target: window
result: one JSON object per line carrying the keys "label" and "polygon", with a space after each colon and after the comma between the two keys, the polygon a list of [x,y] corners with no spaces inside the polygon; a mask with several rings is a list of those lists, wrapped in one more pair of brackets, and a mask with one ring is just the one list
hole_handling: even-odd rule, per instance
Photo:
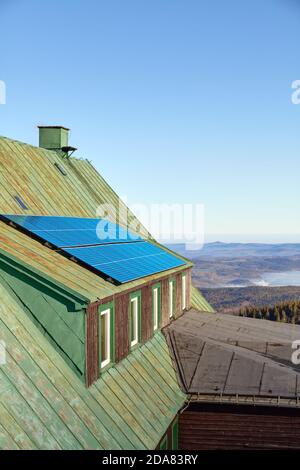
{"label": "window", "polygon": [[133,293],[135,294],[131,294],[130,303],[130,343],[131,347],[133,347],[138,344],[138,343],[140,339],[140,300],[141,298],[140,293]]}
{"label": "window", "polygon": [[161,295],[160,284],[156,284],[152,289],[152,294],[153,324],[153,330],[156,331],[159,327],[160,323],[161,311]]}
{"label": "window", "polygon": [[99,320],[99,358],[100,368],[102,369],[106,367],[114,361],[114,311],[113,304],[111,303],[102,306],[100,311]]}
{"label": "window", "polygon": [[169,315],[171,319],[174,315],[175,311],[175,303],[176,299],[175,290],[175,280],[173,279],[169,281]]}
{"label": "window", "polygon": [[108,309],[101,312],[101,330],[100,328],[101,336],[101,369],[110,363],[110,309]]}
{"label": "window", "polygon": [[184,273],[182,276],[182,310],[185,310],[187,306],[186,303],[186,276]]}

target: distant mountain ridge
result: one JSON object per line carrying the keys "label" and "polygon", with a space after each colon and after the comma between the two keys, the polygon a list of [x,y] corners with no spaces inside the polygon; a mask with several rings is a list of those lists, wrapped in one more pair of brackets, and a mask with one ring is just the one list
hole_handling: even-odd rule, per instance
{"label": "distant mountain ridge", "polygon": [[228,257],[232,258],[247,257],[271,256],[282,257],[300,255],[300,243],[287,243],[277,244],[255,243],[226,243],[218,241],[205,244],[201,250],[186,250],[185,244],[171,244],[167,246],[188,258],[193,259],[207,257]]}

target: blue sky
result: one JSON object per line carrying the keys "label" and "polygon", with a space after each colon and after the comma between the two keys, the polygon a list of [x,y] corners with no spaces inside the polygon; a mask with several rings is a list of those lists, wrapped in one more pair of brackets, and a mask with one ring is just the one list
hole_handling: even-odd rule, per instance
{"label": "blue sky", "polygon": [[0,106],[0,134],[30,143],[37,144],[37,124],[62,124],[72,129],[70,144],[79,148],[78,155],[90,159],[119,194],[126,196],[130,202],[153,203],[204,203],[206,212],[206,232],[211,235],[210,239],[268,241],[300,241],[299,186],[300,164],[300,107],[291,103],[291,83],[300,78],[299,44],[300,34],[300,7],[295,0],[150,0],[59,0],[44,1],[0,0],[1,29],[0,34],[0,79],[5,81],[7,89],[7,104]]}

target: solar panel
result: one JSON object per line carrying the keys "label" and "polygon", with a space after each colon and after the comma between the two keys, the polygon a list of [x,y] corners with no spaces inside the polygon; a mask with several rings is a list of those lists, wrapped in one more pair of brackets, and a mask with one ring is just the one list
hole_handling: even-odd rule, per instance
{"label": "solar panel", "polygon": [[120,226],[105,219],[89,218],[64,217],[60,216],[34,216],[12,215],[1,215],[7,220],[14,223],[24,230],[33,234],[43,240],[59,248],[75,246],[83,246],[108,243],[135,241],[143,240],[140,236],[128,231]]}
{"label": "solar panel", "polygon": [[146,241],[136,243],[101,245],[90,247],[65,249],[66,252],[77,259],[89,265],[94,269],[103,273],[121,283],[136,279],[181,266],[185,265],[185,262],[155,245]]}
{"label": "solar panel", "polygon": [[2,214],[1,218],[8,222],[12,222],[20,229],[31,235],[51,244],[56,248],[60,249],[62,254],[75,258],[80,263],[107,278],[111,279],[120,284],[157,273],[185,265],[184,261],[158,246],[123,228],[118,225],[104,219],[71,217],[7,215]]}

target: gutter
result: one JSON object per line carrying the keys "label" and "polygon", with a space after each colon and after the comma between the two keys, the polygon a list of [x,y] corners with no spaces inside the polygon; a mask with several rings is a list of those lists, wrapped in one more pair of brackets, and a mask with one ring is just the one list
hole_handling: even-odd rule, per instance
{"label": "gutter", "polygon": [[300,396],[281,396],[259,395],[250,395],[228,394],[210,394],[194,393],[188,395],[188,406],[192,403],[220,404],[248,405],[257,406],[265,406],[281,408],[300,408]]}

